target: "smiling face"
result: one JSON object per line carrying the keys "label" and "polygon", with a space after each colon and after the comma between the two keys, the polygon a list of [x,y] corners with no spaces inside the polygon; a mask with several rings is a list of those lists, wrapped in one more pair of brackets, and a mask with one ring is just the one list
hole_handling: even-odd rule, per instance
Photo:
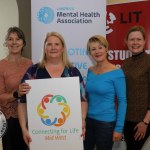
{"label": "smiling face", "polygon": [[96,42],[91,42],[90,45],[90,54],[92,57],[97,63],[102,62],[106,60],[107,60],[107,51],[106,47],[101,44],[97,41],[98,42],[94,41]]}
{"label": "smiling face", "polygon": [[127,41],[126,39],[126,43],[129,49],[132,53],[134,55],[141,53],[143,51],[144,51],[145,42],[145,38],[144,38],[142,33],[139,31],[133,31],[135,32],[131,32],[128,36]]}
{"label": "smiling face", "polygon": [[64,49],[63,45],[61,41],[58,37],[54,36],[49,36],[47,39],[46,43],[45,44],[45,53],[48,60],[49,58],[52,59],[57,58],[62,59]]}
{"label": "smiling face", "polygon": [[20,53],[21,54],[22,49],[24,45],[23,42],[23,40],[22,39],[18,37],[17,33],[13,32],[11,32],[8,37],[6,41],[6,46],[8,47],[10,55],[11,54],[16,54]]}

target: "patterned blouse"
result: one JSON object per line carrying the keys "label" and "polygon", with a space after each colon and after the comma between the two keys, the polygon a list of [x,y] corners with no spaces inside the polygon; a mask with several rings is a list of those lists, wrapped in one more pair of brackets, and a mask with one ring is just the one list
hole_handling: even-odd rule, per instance
{"label": "patterned blouse", "polygon": [[[33,65],[27,70],[27,71],[22,80],[22,83],[26,81],[24,80],[37,79],[42,79],[51,78],[50,74],[47,71],[45,67],[43,68],[42,68],[37,64]],[[81,101],[86,101],[85,92],[85,87],[83,79],[80,72],[79,71],[76,67],[68,67],[70,68],[65,67],[63,72],[61,76],[62,77],[77,77],[75,76],[79,77],[80,83],[80,89]],[[23,96],[22,97],[19,102],[22,103],[26,103],[26,97],[25,95]]]}

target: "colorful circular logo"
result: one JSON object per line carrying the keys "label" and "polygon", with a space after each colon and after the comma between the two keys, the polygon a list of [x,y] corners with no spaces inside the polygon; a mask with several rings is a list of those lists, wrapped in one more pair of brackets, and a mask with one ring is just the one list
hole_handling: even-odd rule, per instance
{"label": "colorful circular logo", "polygon": [[0,138],[4,135],[7,129],[7,122],[5,117],[3,113],[0,111]]}
{"label": "colorful circular logo", "polygon": [[53,21],[54,17],[54,11],[49,7],[42,7],[37,14],[38,20],[43,23],[46,24],[48,24]]}
{"label": "colorful circular logo", "polygon": [[[54,126],[58,127],[63,125],[66,121],[70,114],[70,108],[67,104],[67,103],[66,99],[62,96],[61,95],[57,95],[53,96],[52,94],[47,94],[49,95],[44,96],[40,104],[38,105],[37,110],[38,114],[41,118],[41,121],[44,125],[49,126]],[[55,108],[59,110],[61,112],[56,113],[51,112],[49,107],[48,107],[50,104],[55,110]],[[50,110],[51,114],[48,113]]]}

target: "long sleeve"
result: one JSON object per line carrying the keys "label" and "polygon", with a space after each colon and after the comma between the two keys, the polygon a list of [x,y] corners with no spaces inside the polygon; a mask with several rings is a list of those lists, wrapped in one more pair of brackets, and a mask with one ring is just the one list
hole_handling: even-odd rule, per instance
{"label": "long sleeve", "polygon": [[124,125],[125,118],[126,114],[127,103],[126,96],[126,84],[125,77],[121,76],[123,77],[116,78],[114,83],[117,99],[118,105],[117,109],[116,124],[115,130],[116,132],[120,132],[121,133],[123,129]]}

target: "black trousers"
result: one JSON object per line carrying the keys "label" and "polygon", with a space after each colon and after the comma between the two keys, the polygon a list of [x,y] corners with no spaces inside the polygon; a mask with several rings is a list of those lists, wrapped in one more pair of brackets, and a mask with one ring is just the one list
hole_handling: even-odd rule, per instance
{"label": "black trousers", "polygon": [[146,134],[143,140],[142,138],[140,141],[134,139],[134,136],[136,131],[134,131],[134,129],[137,123],[128,121],[125,122],[124,130],[124,134],[127,145],[127,150],[141,150],[145,142],[148,138],[150,134],[150,125],[148,126]]}
{"label": "black trousers", "polygon": [[7,130],[3,137],[2,138],[2,142],[3,150],[27,150],[27,146],[24,141],[23,138],[21,130],[19,123],[19,120],[16,118],[12,118],[12,117],[8,119],[7,120]]}
{"label": "black trousers", "polygon": [[115,122],[107,122],[99,121],[89,118],[87,118],[86,121],[86,131],[84,143],[84,150],[94,150],[95,145],[96,146],[96,150],[112,150],[113,142],[113,133],[115,125]]}

